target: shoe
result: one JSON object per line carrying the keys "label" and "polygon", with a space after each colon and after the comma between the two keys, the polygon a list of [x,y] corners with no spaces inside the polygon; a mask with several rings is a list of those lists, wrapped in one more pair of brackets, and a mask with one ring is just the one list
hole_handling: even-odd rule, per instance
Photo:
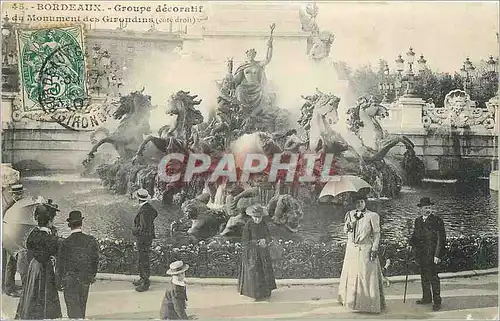
{"label": "shoe", "polygon": [[141,284],[134,289],[138,292],[144,292],[148,290],[149,290],[150,285],[147,283],[143,283]]}
{"label": "shoe", "polygon": [[418,300],[417,299],[416,304],[421,305],[430,304],[433,302],[431,301],[427,301],[429,300],[420,299],[422,300]]}
{"label": "shoe", "polygon": [[142,284],[144,281],[143,279],[139,279],[135,280],[132,282],[134,286],[138,286]]}
{"label": "shoe", "polygon": [[439,311],[441,308],[441,304],[434,304],[432,308],[433,311]]}
{"label": "shoe", "polygon": [[7,291],[6,294],[7,295],[12,297],[19,298],[21,295],[19,291],[15,290],[13,291]]}

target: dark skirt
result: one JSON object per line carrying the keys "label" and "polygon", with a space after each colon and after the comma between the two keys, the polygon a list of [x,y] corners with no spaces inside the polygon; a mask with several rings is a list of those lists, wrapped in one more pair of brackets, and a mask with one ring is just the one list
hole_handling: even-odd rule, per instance
{"label": "dark skirt", "polygon": [[26,278],[26,284],[23,285],[23,291],[18,305],[15,319],[51,319],[62,318],[62,315],[59,297],[56,285],[54,268],[51,260],[43,264],[32,258],[29,266]]}
{"label": "dark skirt", "polygon": [[277,288],[269,250],[266,248],[252,248],[246,250],[243,255],[241,263],[238,284],[239,294],[256,299],[265,299],[271,296],[271,291]]}

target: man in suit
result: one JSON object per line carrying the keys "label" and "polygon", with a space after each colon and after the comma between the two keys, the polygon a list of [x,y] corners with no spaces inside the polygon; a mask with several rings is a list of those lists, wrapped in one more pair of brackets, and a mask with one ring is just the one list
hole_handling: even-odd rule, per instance
{"label": "man in suit", "polygon": [[423,197],[417,205],[420,209],[421,215],[415,220],[413,233],[410,240],[410,244],[413,248],[418,263],[420,268],[421,280],[423,295],[422,299],[417,301],[417,304],[429,304],[433,302],[433,311],[440,310],[442,300],[440,294],[440,281],[438,275],[438,269],[444,255],[446,236],[443,220],[434,214],[433,204],[429,197]]}
{"label": "man in suit", "polygon": [[139,210],[137,215],[134,220],[134,225],[133,234],[136,238],[139,255],[139,261],[138,263],[140,279],[133,282],[136,287],[136,291],[141,292],[147,291],[150,286],[150,249],[152,242],[155,237],[155,232],[154,221],[158,214],[157,212],[149,202],[151,198],[148,191],[144,189],[140,189],[136,192],[136,196],[139,202]]}
{"label": "man in suit", "polygon": [[99,248],[97,240],[93,236],[82,233],[82,226],[83,219],[81,211],[71,211],[67,220],[68,225],[71,229],[71,235],[62,241],[57,262],[57,280],[59,289],[64,291],[64,298],[66,303],[68,318],[73,319],[81,319],[85,318],[87,302],[90,284],[94,283],[97,272],[99,259]]}

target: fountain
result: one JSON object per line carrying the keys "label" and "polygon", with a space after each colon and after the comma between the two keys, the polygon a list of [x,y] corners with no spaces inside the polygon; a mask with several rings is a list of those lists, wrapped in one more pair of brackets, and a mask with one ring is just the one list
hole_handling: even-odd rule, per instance
{"label": "fountain", "polygon": [[[330,47],[334,39],[332,34],[320,33],[315,21],[317,11],[312,7],[300,16],[304,31],[310,32],[307,55],[296,57],[307,70],[296,70],[296,75],[277,61],[271,62],[273,55],[273,36],[275,25],[271,25],[265,58],[259,62],[255,60],[257,53],[253,48],[246,51],[246,61],[233,71],[233,58],[227,61],[227,72],[220,83],[215,118],[207,120],[196,107],[202,102],[185,90],[177,91],[168,102],[165,114],[173,116],[170,122],[159,129],[157,136],[149,136],[141,143],[135,140],[122,146],[118,143],[124,139],[110,139],[119,136],[133,137],[133,131],[121,133],[130,117],[125,117],[117,130],[96,144],[91,151],[85,163],[90,163],[97,148],[104,143],[112,143],[121,157],[117,162],[99,167],[98,173],[103,181],[118,194],[131,194],[140,187],[146,188],[166,205],[176,202],[182,205],[183,212],[194,222],[189,229],[180,227],[182,222],[175,223],[174,230],[184,230],[196,239],[221,232],[221,220],[227,222],[231,208],[236,208],[240,199],[248,199],[268,205],[275,228],[294,234],[298,231],[303,212],[303,203],[315,202],[318,194],[326,183],[317,181],[312,184],[265,184],[269,171],[255,177],[237,193],[230,193],[236,187],[224,182],[207,183],[207,178],[200,175],[189,183],[165,182],[159,174],[158,166],[167,166],[161,162],[165,154],[178,153],[187,156],[193,153],[209,154],[213,162],[221,158],[224,152],[229,151],[236,156],[236,166],[240,172],[243,162],[241,158],[250,153],[258,153],[270,157],[277,153],[298,154],[301,165],[308,154],[316,154],[319,159],[315,164],[314,175],[318,176],[329,152],[335,156],[335,169],[337,175],[352,174],[362,177],[373,187],[372,197],[395,197],[405,182],[419,184],[422,165],[413,148],[413,143],[405,136],[390,136],[382,127],[377,119],[388,116],[388,110],[369,97],[362,97],[352,106],[349,100],[349,89],[345,81],[331,81],[331,74],[335,75],[335,68],[329,59]],[[276,122],[281,110],[277,105],[298,106],[297,90],[309,90],[316,83],[328,83],[328,94],[318,90],[313,96],[304,97],[300,130],[307,138]],[[407,150],[402,161],[389,158],[389,151],[398,144],[405,145]],[[186,162],[168,166],[167,171],[185,172]],[[272,77],[276,70],[287,71],[287,82]],[[202,193],[209,196],[204,203],[194,198]],[[265,69],[269,65],[271,77],[266,77]],[[123,110],[126,98],[122,98],[119,110]],[[225,229],[232,230],[232,226],[224,225]],[[133,111],[142,109],[126,107]],[[145,124],[139,128],[149,129]],[[322,192],[328,196],[328,189]],[[292,201],[301,198],[299,203]],[[337,202],[342,198],[333,198]]]}

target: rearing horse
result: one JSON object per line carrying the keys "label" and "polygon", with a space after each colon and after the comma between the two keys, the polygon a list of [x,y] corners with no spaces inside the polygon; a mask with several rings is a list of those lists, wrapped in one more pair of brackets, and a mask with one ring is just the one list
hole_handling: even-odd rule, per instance
{"label": "rearing horse", "polygon": [[181,90],[171,96],[166,112],[169,115],[175,115],[176,117],[174,124],[170,127],[169,133],[184,142],[185,146],[189,146],[192,138],[192,127],[203,123],[203,116],[200,111],[193,107],[199,105],[202,101],[201,99],[197,101],[195,100],[199,95],[189,95],[190,93]]}
{"label": "rearing horse", "polygon": [[376,118],[383,118],[389,115],[388,110],[383,106],[377,103],[371,98],[362,97],[357,100],[356,105],[348,110],[349,118],[349,128],[361,141],[366,150],[362,155],[363,159],[367,161],[381,161],[393,147],[400,143],[404,144],[408,150],[413,150],[414,144],[405,136],[390,136],[385,132]]}
{"label": "rearing horse", "polygon": [[100,146],[106,143],[112,144],[122,160],[129,160],[134,156],[143,139],[143,135],[150,133],[149,119],[151,111],[153,108],[151,104],[151,96],[143,95],[144,87],[141,91],[137,91],[120,98],[119,102],[119,106],[113,114],[114,119],[120,120],[120,124],[114,131],[94,145],[83,164],[86,165],[94,158],[94,155]]}
{"label": "rearing horse", "polygon": [[149,155],[155,155],[149,159],[145,159],[146,163],[157,164],[165,154],[174,152],[187,154],[189,151],[190,142],[192,138],[192,127],[203,123],[203,116],[200,111],[193,107],[200,104],[201,100],[195,101],[196,95],[189,95],[189,92],[179,91],[170,97],[165,113],[168,115],[175,115],[176,118],[172,124],[166,125],[159,129],[157,137],[153,136],[149,136],[136,147],[134,160],[142,156],[147,149]]}

